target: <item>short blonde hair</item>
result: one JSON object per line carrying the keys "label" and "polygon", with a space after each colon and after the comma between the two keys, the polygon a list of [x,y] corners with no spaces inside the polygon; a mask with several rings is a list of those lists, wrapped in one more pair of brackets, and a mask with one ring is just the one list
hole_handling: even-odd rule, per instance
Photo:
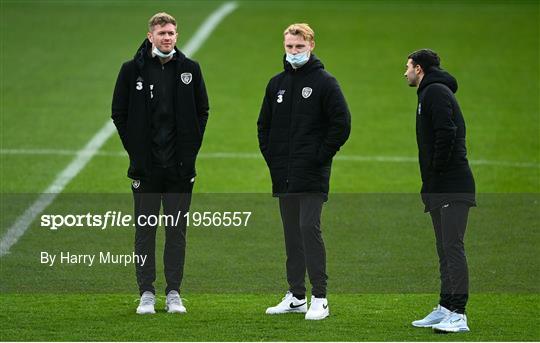
{"label": "short blonde hair", "polygon": [[315,33],[307,23],[294,23],[296,24],[292,24],[286,28],[283,34],[285,37],[287,34],[296,35],[301,35],[304,39],[305,40],[309,42],[313,42],[314,41]]}
{"label": "short blonde hair", "polygon": [[148,22],[148,26],[149,32],[153,32],[152,31],[155,25],[164,26],[167,24],[173,24],[176,28],[177,24],[175,18],[169,14],[164,12],[159,12],[161,13],[157,13],[150,18]]}

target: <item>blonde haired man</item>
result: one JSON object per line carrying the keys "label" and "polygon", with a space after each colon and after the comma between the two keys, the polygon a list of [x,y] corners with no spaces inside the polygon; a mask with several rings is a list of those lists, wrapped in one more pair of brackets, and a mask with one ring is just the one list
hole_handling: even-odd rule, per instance
{"label": "blonde haired man", "polygon": [[[112,118],[130,160],[127,176],[132,179],[135,219],[159,215],[161,204],[164,214],[176,216],[189,210],[195,175],[195,161],[201,145],[208,116],[209,107],[205,85],[199,64],[188,58],[175,47],[178,35],[175,18],[164,12],[153,15],[149,20],[147,37],[137,51],[133,59],[123,64],[117,79],[112,102]],[[179,294],[183,273],[186,242],[186,224],[183,220],[178,224],[168,226],[165,231],[164,268],[166,283],[166,310],[171,313],[185,313],[187,309],[183,305]],[[137,220],[135,238],[135,254],[147,257],[145,265],[136,265],[136,275],[141,298],[136,313],[141,314],[155,313],[155,249],[156,225],[143,225]]]}
{"label": "blonde haired man", "polygon": [[300,35],[305,41],[310,42],[314,44],[315,33],[309,25],[305,23],[295,23],[297,24],[292,24],[287,27],[284,31],[283,34],[285,39],[288,35],[296,36]]}
{"label": "blonde haired man", "polygon": [[[326,298],[327,277],[326,270],[326,254],[320,226],[323,203],[327,200],[331,165],[333,157],[348,138],[350,131],[350,115],[347,104],[336,79],[324,70],[323,64],[312,52],[315,47],[314,32],[307,23],[291,24],[284,32],[284,71],[272,78],[268,83],[258,121],[258,136],[260,149],[271,173],[273,195],[278,197],[285,238],[287,280],[290,288],[280,303],[266,310],[266,314],[305,313],[305,319],[318,320],[326,318],[329,314],[328,302]],[[307,307],[305,280],[306,269],[312,286],[311,305]]]}

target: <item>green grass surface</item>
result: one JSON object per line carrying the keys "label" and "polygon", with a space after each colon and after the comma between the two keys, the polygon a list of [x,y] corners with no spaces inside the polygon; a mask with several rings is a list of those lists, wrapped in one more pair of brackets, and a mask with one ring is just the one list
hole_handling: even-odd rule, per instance
{"label": "green grass surface", "polygon": [[[188,316],[170,316],[164,313],[142,318],[134,315],[136,293],[133,266],[44,266],[39,263],[40,251],[105,252],[131,253],[134,233],[128,229],[68,229],[51,232],[34,222],[22,238],[0,262],[0,340],[195,340],[273,341],[278,340],[412,340],[417,341],[460,340],[539,340],[539,283],[540,204],[539,13],[539,1],[521,2],[312,1],[308,2],[240,1],[238,9],[221,23],[194,57],[201,64],[210,97],[211,112],[199,161],[193,208],[203,210],[243,209],[255,212],[248,229],[189,229],[184,293],[189,311]],[[180,47],[188,41],[203,20],[221,4],[215,1],[172,2],[82,1],[1,1],[1,44],[0,235],[4,232],[72,160],[72,154],[8,154],[5,149],[44,149],[77,151],[109,120],[112,90],[121,63],[132,57],[145,35],[147,18],[157,11],[167,11],[179,19]],[[266,82],[281,69],[282,47],[281,32],[290,22],[309,22],[316,31],[316,54],[339,81],[350,106],[353,124],[351,137],[338,156],[413,158],[409,163],[335,159],[332,172],[331,197],[323,212],[323,232],[328,251],[329,295],[332,317],[320,323],[306,323],[300,316],[266,317],[263,310],[278,301],[285,288],[283,239],[276,200],[270,197],[270,177],[262,157],[211,157],[216,152],[257,154],[256,122]],[[417,193],[420,186],[415,137],[416,90],[408,88],[402,72],[409,52],[427,46],[441,53],[443,66],[459,80],[458,97],[467,125],[469,155],[479,194],[479,207],[472,210],[466,240],[471,273],[470,335],[434,335],[428,330],[415,330],[408,324],[430,310],[437,300],[438,278],[433,233]],[[100,154],[89,162],[45,213],[104,213],[107,209],[132,212],[127,156]],[[100,150],[113,154],[123,150],[116,134]],[[157,290],[164,288],[162,272],[158,272]],[[158,271],[162,270],[161,251],[158,247]]]}
{"label": "green grass surface", "polygon": [[[478,294],[471,298],[470,324],[471,332],[458,335],[435,334],[431,329],[413,328],[409,322],[428,313],[433,303],[434,295],[377,295],[341,294],[329,296],[331,316],[323,321],[306,321],[301,314],[293,314],[269,316],[264,314],[265,308],[274,304],[280,298],[274,294],[250,294],[246,295],[210,294],[184,295],[188,313],[184,315],[167,314],[163,309],[164,299],[158,299],[155,316],[135,316],[136,298],[129,294],[103,294],[67,295],[45,294],[31,298],[31,307],[27,295],[5,294],[0,296],[3,311],[0,315],[3,323],[0,339],[12,341],[36,340],[75,341],[115,340],[144,341],[336,341],[477,341],[483,340],[502,341],[538,341],[540,321],[537,316],[539,296],[534,295]],[[530,320],[509,320],[516,312],[520,312],[520,319],[531,318]]]}
{"label": "green grass surface", "polygon": [[[467,122],[469,157],[472,161],[483,160],[533,163],[537,166],[525,168],[473,164],[479,192],[538,192],[540,188],[539,90],[538,43],[538,3],[442,2],[425,3],[344,1],[340,2],[288,2],[284,12],[282,2],[244,2],[221,24],[195,56],[202,66],[210,96],[211,112],[202,152],[258,152],[255,126],[265,85],[281,68],[281,31],[292,21],[307,21],[315,28],[317,35],[316,53],[340,82],[351,109],[353,127],[350,139],[342,150],[341,155],[416,157],[414,132],[415,90],[407,87],[403,74],[407,53],[422,47],[430,47],[441,53],[443,66],[456,76],[461,86],[457,94]],[[142,3],[132,6],[125,2],[26,2],[20,3],[4,1],[2,11],[2,149],[19,148],[79,149],[109,119],[112,88],[121,63],[133,55],[144,36],[146,17],[160,8],[178,16],[180,27],[179,45],[184,44],[206,16],[218,6],[219,2]],[[420,186],[416,162],[405,163],[346,161],[336,160],[331,187],[336,192],[416,192]],[[199,182],[196,192],[270,192],[269,177],[262,159],[202,159],[198,161]],[[127,158],[98,157],[68,187],[67,192],[126,192]],[[2,154],[2,165],[1,176],[3,192],[40,192],[50,183],[57,168],[32,168],[20,173],[21,160],[56,159],[49,156],[15,156]],[[114,136],[102,149],[106,151],[121,151],[121,143]],[[20,51],[30,54],[23,68],[15,68],[20,62]],[[21,29],[32,36],[32,45],[20,39]],[[422,19],[418,25],[411,24],[417,17]],[[19,25],[23,17],[30,25]]]}

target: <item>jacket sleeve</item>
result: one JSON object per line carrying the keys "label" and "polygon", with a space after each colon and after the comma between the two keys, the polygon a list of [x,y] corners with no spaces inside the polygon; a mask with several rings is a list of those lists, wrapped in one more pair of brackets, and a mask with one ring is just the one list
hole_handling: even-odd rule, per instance
{"label": "jacket sleeve", "polygon": [[347,140],[350,134],[351,126],[351,116],[346,101],[339,85],[335,78],[331,78],[330,83],[325,95],[323,97],[323,108],[328,120],[328,124],[327,133],[319,149],[317,158],[320,163],[324,163],[331,159],[337,152],[340,148]]}
{"label": "jacket sleeve", "polygon": [[259,146],[260,150],[268,165],[269,163],[268,147],[272,116],[272,112],[270,90],[270,82],[266,88],[260,112],[257,123],[258,135]]}
{"label": "jacket sleeve", "polygon": [[435,171],[440,173],[444,171],[451,156],[454,146],[457,128],[453,120],[453,111],[452,102],[447,91],[439,87],[432,87],[429,93],[426,93],[425,101],[432,117],[432,123],[434,131],[434,148],[432,162],[432,166]]}
{"label": "jacket sleeve", "polygon": [[117,79],[113,94],[112,105],[112,113],[111,117],[116,127],[124,148],[127,152],[127,125],[129,102],[129,83],[127,75],[127,68],[125,63],[121,68],[119,73]]}
{"label": "jacket sleeve", "polygon": [[203,76],[199,64],[197,64],[197,70],[198,76],[197,78],[198,82],[196,86],[195,93],[196,108],[199,122],[199,127],[201,131],[201,136],[203,136],[205,131],[206,126],[209,115],[209,104],[207,92]]}

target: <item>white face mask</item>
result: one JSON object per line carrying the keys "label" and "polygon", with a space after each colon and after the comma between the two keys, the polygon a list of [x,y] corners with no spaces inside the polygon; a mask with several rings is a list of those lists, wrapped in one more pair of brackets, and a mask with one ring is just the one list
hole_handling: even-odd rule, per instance
{"label": "white face mask", "polygon": [[154,47],[152,51],[153,54],[158,56],[162,58],[165,58],[172,57],[176,52],[174,48],[172,51],[167,54],[166,54],[162,52],[156,47]]}
{"label": "white face mask", "polygon": [[308,61],[310,57],[310,52],[311,51],[307,50],[304,52],[295,54],[295,55],[287,53],[286,54],[286,60],[291,64],[294,69],[297,69],[301,67],[308,62]]}

